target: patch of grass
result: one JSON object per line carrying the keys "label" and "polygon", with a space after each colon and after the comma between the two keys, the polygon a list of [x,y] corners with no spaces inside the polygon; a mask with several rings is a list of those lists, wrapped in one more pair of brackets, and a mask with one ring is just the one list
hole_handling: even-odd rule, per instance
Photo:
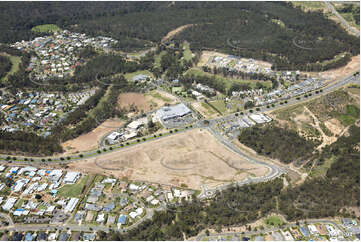
{"label": "patch of grass", "polygon": [[283,218],[281,218],[278,216],[270,216],[265,219],[265,223],[266,225],[275,226],[277,227],[283,225],[284,223],[282,219]]}
{"label": "patch of grass", "polygon": [[10,71],[3,77],[2,81],[7,81],[8,76],[13,74],[17,72],[19,69],[19,65],[21,61],[21,57],[15,56],[8,56],[12,64]]}
{"label": "patch of grass", "polygon": [[351,124],[355,123],[355,121],[359,118],[360,114],[360,109],[354,105],[347,105],[346,108],[346,114],[340,114],[338,118],[341,123],[345,126],[351,125]]}
{"label": "patch of grass", "polygon": [[323,2],[319,1],[292,1],[292,4],[297,7],[298,6],[299,6],[304,10],[309,10],[313,11],[322,10],[326,8],[326,6]]}
{"label": "patch of grass", "polygon": [[201,102],[202,107],[206,109],[209,114],[214,114],[217,113],[213,110],[214,109],[207,104],[208,103],[203,102]]}
{"label": "patch of grass", "polygon": [[210,77],[215,76],[217,80],[224,82],[226,86],[227,92],[233,83],[247,84],[248,85],[252,88],[255,88],[257,84],[258,83],[259,83],[265,88],[271,88],[272,86],[272,82],[270,81],[263,81],[249,80],[245,80],[237,78],[227,78],[222,76],[218,74],[216,75],[209,73],[207,73],[200,69],[196,67],[190,69],[184,74],[189,75],[193,74],[195,76],[206,76]]}
{"label": "patch of grass", "polygon": [[211,104],[212,105],[219,111],[223,114],[227,112],[226,106],[224,101],[222,100],[218,100],[210,102]]}
{"label": "patch of grass", "polygon": [[58,25],[52,24],[46,24],[42,25],[39,25],[32,28],[31,31],[36,32],[46,33],[53,32],[61,31],[62,29],[57,26]]}
{"label": "patch of grass", "polygon": [[188,42],[184,42],[183,46],[184,46],[185,49],[184,50],[183,54],[184,60],[187,60],[188,61],[192,59],[192,54],[193,54],[191,50],[190,49],[190,44]]}
{"label": "patch of grass", "polygon": [[316,164],[314,167],[311,171],[309,175],[312,177],[325,176],[327,171],[335,161],[336,159],[336,157],[331,157],[330,159],[326,159],[324,163],[323,164],[318,166]]}
{"label": "patch of grass", "polygon": [[160,67],[161,65],[160,66],[161,57],[167,53],[164,49],[163,51],[161,51],[157,56],[156,54],[155,59],[154,66],[156,67]]}
{"label": "patch of grass", "polygon": [[160,93],[156,92],[151,92],[150,95],[155,98],[158,99],[159,99],[165,102],[172,102],[172,99],[162,96]]}
{"label": "patch of grass", "polygon": [[76,184],[69,184],[65,185],[59,189],[58,195],[61,197],[79,197],[82,193],[89,178],[89,177],[90,176],[86,175],[79,180]]}

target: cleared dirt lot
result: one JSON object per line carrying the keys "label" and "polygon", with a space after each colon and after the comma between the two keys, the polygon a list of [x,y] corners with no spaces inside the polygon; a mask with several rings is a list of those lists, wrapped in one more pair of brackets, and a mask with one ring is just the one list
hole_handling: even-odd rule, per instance
{"label": "cleared dirt lot", "polygon": [[139,112],[143,110],[145,112],[146,112],[159,108],[163,106],[167,103],[171,104],[175,104],[176,102],[175,97],[174,97],[167,93],[160,91],[156,90],[146,94],[129,92],[130,93],[123,93],[119,95],[118,100],[118,107],[120,108],[124,108],[128,110],[130,110],[132,106]]}
{"label": "cleared dirt lot", "polygon": [[70,164],[69,168],[91,173],[111,175],[120,178],[127,178],[131,180],[138,180],[180,186],[185,183],[189,188],[199,189],[203,183],[209,187],[213,187],[222,184],[245,179],[248,175],[255,176],[263,176],[268,172],[268,168],[254,164],[242,159],[235,153],[229,150],[221,144],[206,130],[195,129],[184,133],[182,133],[125,149],[105,155]]}
{"label": "cleared dirt lot", "polygon": [[360,54],[356,56],[352,57],[350,62],[346,65],[342,67],[335,69],[331,69],[327,71],[318,73],[312,72],[303,72],[315,77],[320,77],[324,78],[328,81],[338,80],[342,79],[347,76],[350,75],[360,69]]}
{"label": "cleared dirt lot", "polygon": [[64,155],[65,154],[67,154],[76,153],[93,149],[97,148],[100,141],[103,136],[112,131],[116,128],[114,127],[119,127],[123,125],[124,123],[125,122],[118,119],[108,119],[92,131],[86,134],[80,136],[74,139],[67,141],[61,145],[65,151]]}

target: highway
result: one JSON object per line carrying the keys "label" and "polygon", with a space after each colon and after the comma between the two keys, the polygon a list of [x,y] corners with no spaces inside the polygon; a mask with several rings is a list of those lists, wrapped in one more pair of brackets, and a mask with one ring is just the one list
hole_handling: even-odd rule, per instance
{"label": "highway", "polygon": [[[262,161],[254,157],[251,157],[244,153],[239,149],[229,140],[218,131],[216,127],[217,123],[236,117],[232,114],[218,118],[209,120],[209,124],[205,124],[204,120],[200,120],[190,128],[186,129],[180,129],[180,131],[154,138],[146,141],[136,142],[130,146],[136,145],[140,143],[148,142],[182,132],[186,132],[191,129],[198,128],[206,129],[221,143],[233,152],[237,153],[241,158],[253,163],[265,166],[270,170],[265,176],[255,178],[249,177],[242,181],[236,183],[240,185],[263,182],[276,178],[286,173],[285,169],[275,164]],[[82,225],[68,224],[45,224],[47,225],[38,224],[24,225],[20,224],[14,225],[10,217],[4,214],[0,214],[0,216],[6,218],[9,222],[9,226],[1,227],[0,231],[9,230],[7,231],[52,230],[62,230],[69,229],[76,231],[96,231],[101,230],[105,232],[109,232],[109,228],[105,226]],[[33,158],[35,161],[27,161],[23,160],[11,161],[12,163],[19,164],[34,165],[38,164],[47,165],[63,163],[64,164],[92,157],[98,157],[109,152],[116,152],[118,147],[114,147],[115,148],[99,154],[95,151],[90,151],[82,153],[84,157],[80,157],[79,154],[70,156],[74,158],[70,160],[60,160],[60,156],[56,158],[52,157]],[[336,90],[346,85],[353,83],[359,83],[360,79],[359,75],[351,75],[341,80],[336,81],[323,88],[323,92],[318,94],[313,93],[312,99]],[[287,104],[277,106],[270,108],[263,106],[256,113],[260,112],[271,111],[311,100],[311,98],[299,99],[301,100],[294,99],[289,99]],[[235,184],[228,184],[209,189],[203,185],[201,194],[199,196],[200,199],[208,198],[213,196],[217,190],[223,190]],[[161,207],[157,209],[147,209],[145,216],[134,224],[126,228],[116,229],[120,232],[124,232],[137,226],[146,219],[151,219],[154,213],[154,210],[163,210],[167,208]],[[1,156],[0,161],[8,163],[5,156]],[[46,161],[42,163],[41,159],[46,159],[52,158],[51,162]],[[327,223],[332,223],[332,221],[327,221]],[[128,146],[120,149],[126,149]],[[32,157],[26,157],[29,159]]]}
{"label": "highway", "polygon": [[[96,157],[101,156],[110,152],[114,152],[120,149],[125,149],[134,145],[145,143],[142,141],[130,145],[126,147],[113,146],[113,150],[109,150],[106,152],[97,153],[97,150],[88,151],[74,155],[69,155],[70,160],[61,160],[60,157],[68,157],[66,156],[61,156],[53,157],[55,156],[45,157],[32,157],[28,156],[26,157],[22,156],[18,156],[16,161],[12,160],[11,162],[15,164],[41,164],[45,165],[58,164],[65,164],[76,161],[87,159],[92,157]],[[300,100],[294,98],[287,100],[287,104],[277,105],[274,107],[267,108],[267,105],[259,107],[260,111],[256,111],[253,113],[264,112],[268,112],[280,109],[310,100],[322,95],[329,93],[349,84],[356,83],[354,84],[360,83],[360,75],[350,75],[345,78],[341,80],[336,81],[323,88],[323,92],[317,94],[313,93],[312,97],[304,98],[303,99],[303,95]],[[222,117],[209,120],[211,123],[222,122],[234,117],[234,113],[223,117]],[[7,156],[14,157],[14,155],[1,154],[0,157],[0,161],[7,162],[9,161],[6,158]],[[166,137],[166,135],[161,136],[154,139]],[[23,160],[27,157],[28,161]],[[196,123],[193,127],[197,127]],[[82,153],[83,157],[79,157]],[[50,157],[51,161],[47,161]],[[43,163],[42,159],[46,159]],[[168,135],[174,135],[174,133]],[[34,161],[30,161],[31,158]]]}
{"label": "highway", "polygon": [[346,28],[351,32],[358,36],[360,36],[360,32],[355,28],[350,25],[337,11],[332,4],[327,1],[325,1],[325,3],[329,9],[330,9],[332,13],[336,15],[337,17]]}

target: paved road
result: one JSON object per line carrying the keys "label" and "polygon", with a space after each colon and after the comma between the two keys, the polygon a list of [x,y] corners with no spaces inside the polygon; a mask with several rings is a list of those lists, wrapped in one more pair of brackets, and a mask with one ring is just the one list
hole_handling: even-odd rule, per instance
{"label": "paved road", "polygon": [[[197,236],[196,240],[199,241],[206,237],[213,237],[213,239],[215,239],[220,236],[222,237],[229,236],[244,236],[248,237],[253,235],[269,233],[269,232],[278,231],[281,229],[284,229],[296,226],[298,225],[295,223],[288,223],[285,225],[281,226],[277,228],[272,228],[261,230],[244,232],[243,234],[240,232],[231,232],[221,233],[211,234],[208,236],[204,235],[206,234],[201,234]],[[311,220],[307,220],[307,224],[314,223],[331,224],[341,231],[345,237],[345,234],[342,228],[335,222],[330,220],[320,219],[313,219]],[[305,221],[300,221],[299,224],[301,225],[305,224]]]}
{"label": "paved road", "polygon": [[[117,151],[117,147],[114,147],[114,149],[98,154],[96,150],[89,151],[81,153],[84,157],[79,157],[80,153],[75,155],[68,155],[72,160],[66,160],[61,161],[59,157],[65,157],[67,156],[51,157],[27,157],[15,156],[19,159],[16,161],[12,161],[12,163],[19,164],[37,164],[35,163],[47,165],[56,164],[65,164],[76,161],[86,159],[91,157],[100,156],[112,152]],[[341,80],[333,82],[335,83],[330,84],[324,88],[322,93],[317,94],[313,94],[313,98],[333,91],[345,85],[352,83],[359,83],[360,79],[359,75],[355,76],[351,75]],[[299,103],[310,100],[312,98],[302,99],[300,100],[292,99],[288,100],[288,104],[278,105],[274,107],[267,108],[266,106],[259,107],[260,111],[254,112],[256,113],[258,112],[271,111],[279,109]],[[210,120],[211,123],[220,122],[234,117],[234,113],[226,116],[221,117]],[[0,155],[0,161],[7,162],[6,157],[9,156],[14,156],[12,155]],[[24,158],[27,158],[28,160],[33,159],[33,161],[25,161]],[[49,162],[47,161],[49,158],[53,160]],[[44,162],[40,161],[45,158]],[[142,140],[140,143],[144,143]],[[193,125],[194,127],[198,125]],[[138,144],[139,143],[134,144],[134,145]],[[127,147],[121,148],[123,149]]]}
{"label": "paved road", "polygon": [[14,223],[12,219],[8,214],[4,213],[0,213],[0,217],[5,218],[9,224],[10,225],[14,225]]}
{"label": "paved road", "polygon": [[358,36],[360,36],[360,32],[355,28],[350,25],[337,11],[332,4],[327,1],[325,1],[325,3],[327,6],[332,12],[332,13],[336,15],[337,17],[347,29],[353,33]]}

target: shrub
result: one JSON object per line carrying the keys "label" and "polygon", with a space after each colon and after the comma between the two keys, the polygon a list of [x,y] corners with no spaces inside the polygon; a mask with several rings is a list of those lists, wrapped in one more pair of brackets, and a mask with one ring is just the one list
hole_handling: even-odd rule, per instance
{"label": "shrub", "polygon": [[97,150],[97,153],[100,154],[102,152],[99,150]]}

